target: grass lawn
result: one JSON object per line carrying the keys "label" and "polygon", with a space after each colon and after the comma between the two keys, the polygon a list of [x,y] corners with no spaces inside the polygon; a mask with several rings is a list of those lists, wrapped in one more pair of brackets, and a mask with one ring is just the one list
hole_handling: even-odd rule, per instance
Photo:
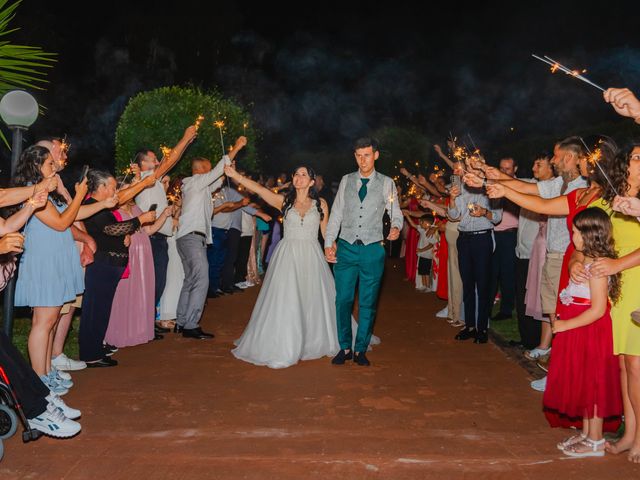
{"label": "grass lawn", "polygon": [[[17,316],[14,320],[13,336],[12,340],[14,344],[20,350],[24,357],[28,360],[28,352],[27,343],[31,325],[31,317]],[[79,316],[75,316],[66,341],[64,352],[68,357],[76,359],[78,358],[78,340],[77,338],[79,322]]]}
{"label": "grass lawn", "polygon": [[[518,341],[520,340],[520,335],[518,329],[517,319],[515,311],[510,319],[495,321],[490,321],[490,328],[495,333],[501,336],[507,341],[511,340]],[[499,303],[495,303],[492,313],[492,316],[496,314],[499,310]]]}

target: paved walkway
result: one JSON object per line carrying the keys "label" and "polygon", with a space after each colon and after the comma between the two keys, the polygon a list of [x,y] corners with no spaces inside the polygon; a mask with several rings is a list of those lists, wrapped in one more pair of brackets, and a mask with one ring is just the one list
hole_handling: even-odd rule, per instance
{"label": "paved walkway", "polygon": [[120,367],[79,372],[73,376],[77,386],[65,397],[70,405],[83,410],[82,434],[66,441],[43,438],[34,443],[22,444],[17,435],[5,444],[5,458],[0,464],[1,480],[32,478],[76,480],[127,479],[314,479],[318,478],[427,479],[489,478],[600,479],[636,478],[640,472],[623,457],[578,460],[565,458],[554,446],[567,432],[549,429],[541,412],[541,394],[530,390],[528,373],[492,344],[457,343],[453,340],[454,330],[433,314],[444,305],[431,294],[417,293],[401,278],[401,267],[389,262],[381,298],[376,333],[384,342],[369,355],[373,366],[366,368],[350,365],[335,367],[326,359],[311,361],[280,371],[238,362],[228,351],[248,320],[258,289],[210,301],[202,325],[218,337],[212,341],[187,340],[172,334],[163,340],[116,353]]}

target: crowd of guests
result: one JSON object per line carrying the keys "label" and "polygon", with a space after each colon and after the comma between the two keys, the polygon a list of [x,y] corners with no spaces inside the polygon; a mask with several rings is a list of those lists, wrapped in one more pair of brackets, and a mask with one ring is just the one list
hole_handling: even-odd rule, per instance
{"label": "crowd of guests", "polygon": [[[629,460],[640,464],[640,301],[635,288],[640,280],[640,144],[631,142],[619,147],[611,138],[571,136],[560,140],[533,158],[532,178],[518,178],[518,162],[512,157],[501,158],[494,167],[488,164],[480,151],[448,142],[448,156],[438,144],[433,148],[453,173],[446,182],[443,170],[436,169],[427,175],[413,175],[405,168],[399,169],[412,187],[413,194],[405,196],[402,205],[406,219],[403,247],[406,277],[420,291],[434,291],[449,304],[436,316],[446,318],[453,327],[461,327],[454,339],[482,344],[487,343],[490,323],[512,318],[515,309],[520,340],[510,344],[522,348],[524,356],[538,365],[548,375],[531,383],[533,389],[544,392],[543,403],[545,415],[551,425],[579,429],[556,446],[568,456],[581,457],[627,452]],[[617,112],[640,123],[640,101],[627,89],[608,89],[603,96]],[[624,434],[616,441],[606,442],[602,432],[617,432],[624,420]]]}
{"label": "crowd of guests", "polygon": [[[13,187],[0,190],[0,207],[6,207],[6,218],[0,218],[0,259],[3,287],[17,269],[15,305],[32,309],[32,322],[28,340],[29,366],[5,335],[1,334],[0,362],[18,394],[31,427],[53,437],[66,438],[79,433],[81,411],[71,407],[61,398],[74,386],[70,372],[87,368],[116,367],[118,363],[114,356],[118,349],[160,340],[171,328],[185,338],[202,340],[215,337],[199,327],[205,303],[220,296],[235,294],[258,284],[281,232],[279,213],[255,201],[238,185],[223,176],[224,166],[233,164],[237,154],[246,144],[246,138],[240,137],[232,148],[215,166],[206,158],[191,159],[191,176],[167,176],[197,135],[197,127],[192,124],[168,154],[159,161],[152,149],[142,148],[135,155],[125,176],[116,177],[109,172],[86,168],[70,195],[59,174],[67,164],[68,144],[59,138],[46,138],[25,149],[18,162]],[[76,308],[81,308],[78,336],[79,359],[68,358],[63,351]],[[261,178],[260,182],[277,191],[288,187],[285,176]]]}
{"label": "crowd of guests", "polygon": [[[478,150],[467,151],[450,140],[448,155],[436,144],[435,150],[452,172],[446,181],[443,169],[416,176],[401,168],[415,192],[405,196],[401,206],[406,219],[402,245],[407,277],[422,292],[432,291],[449,303],[438,315],[459,329],[454,339],[482,344],[488,342],[490,322],[511,318],[515,308],[524,355],[549,373],[531,386],[544,392],[544,411],[551,425],[582,429],[557,444],[567,456],[597,456],[628,451],[630,460],[640,464],[640,321],[640,301],[633,290],[640,277],[640,145],[617,146],[611,138],[569,137],[555,143],[551,153],[542,152],[533,159],[533,178],[519,178],[516,159],[503,157],[495,167],[488,164]],[[247,143],[241,136],[217,164],[203,157],[191,159],[191,176],[171,178],[167,175],[197,136],[197,126],[191,125],[167,156],[159,160],[152,149],[139,149],[127,175],[117,178],[107,171],[86,170],[70,195],[58,174],[67,164],[67,144],[58,138],[46,138],[25,149],[18,164],[14,187],[0,191],[0,206],[15,208],[0,224],[0,254],[4,255],[2,273],[10,276],[17,253],[20,257],[14,304],[33,309],[28,345],[30,366],[1,333],[0,359],[23,403],[31,426],[57,438],[78,434],[80,411],[67,405],[61,398],[74,385],[69,371],[118,366],[113,356],[120,348],[162,339],[171,329],[186,338],[201,340],[215,337],[199,327],[205,304],[223,295],[234,295],[257,284],[282,233],[281,213],[256,200],[223,173]],[[627,89],[609,89],[604,97],[620,114],[640,121],[640,101]],[[62,352],[76,307],[81,309],[78,360],[69,358]],[[288,187],[286,175],[258,179],[261,184],[276,192]],[[617,442],[605,445],[603,431],[616,431],[624,417],[625,433]],[[318,174],[315,188],[330,206],[334,195]],[[492,317],[491,309],[499,295],[499,307]]]}

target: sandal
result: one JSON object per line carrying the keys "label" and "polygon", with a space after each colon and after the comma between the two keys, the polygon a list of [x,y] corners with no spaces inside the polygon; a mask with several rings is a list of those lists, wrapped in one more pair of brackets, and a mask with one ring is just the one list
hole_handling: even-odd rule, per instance
{"label": "sandal", "polygon": [[571,446],[577,443],[580,443],[588,437],[584,433],[580,432],[582,433],[576,434],[566,438],[560,442],[557,443],[557,448],[562,451]]}
{"label": "sandal", "polygon": [[580,442],[572,445],[563,450],[563,453],[571,457],[577,457],[581,458],[588,457],[601,457],[605,456],[605,451],[604,449],[605,439],[603,438],[597,441],[587,438]]}

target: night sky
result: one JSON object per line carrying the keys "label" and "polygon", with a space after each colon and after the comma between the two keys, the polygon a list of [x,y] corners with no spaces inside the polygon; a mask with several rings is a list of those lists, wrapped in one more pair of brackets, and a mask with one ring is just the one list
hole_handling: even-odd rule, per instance
{"label": "night sky", "polygon": [[549,148],[548,139],[602,126],[608,131],[624,123],[603,101],[599,91],[564,75],[551,75],[547,67],[529,57],[532,52],[549,55],[571,66],[588,68],[587,77],[604,86],[627,86],[640,92],[640,55],[637,1],[602,5],[601,9],[585,8],[583,3],[514,2],[468,7],[457,1],[428,6],[425,14],[402,2],[366,3],[299,2],[297,9],[280,8],[276,2],[190,1],[168,2],[54,2],[42,0],[24,0],[12,25],[22,29],[9,37],[13,42],[39,46],[60,56],[50,75],[47,90],[35,96],[48,110],[32,129],[32,135],[67,133],[72,143],[72,166],[84,163],[112,166],[114,128],[129,98],[138,92],[166,85],[190,83],[205,88],[215,87],[246,105],[262,135],[257,148],[265,170],[274,172],[289,166],[300,155],[344,158],[344,170],[351,168],[350,143],[356,137],[389,125],[414,128],[442,143],[450,131],[459,136],[469,133],[488,156],[503,154],[523,142],[540,143],[538,149]]}

